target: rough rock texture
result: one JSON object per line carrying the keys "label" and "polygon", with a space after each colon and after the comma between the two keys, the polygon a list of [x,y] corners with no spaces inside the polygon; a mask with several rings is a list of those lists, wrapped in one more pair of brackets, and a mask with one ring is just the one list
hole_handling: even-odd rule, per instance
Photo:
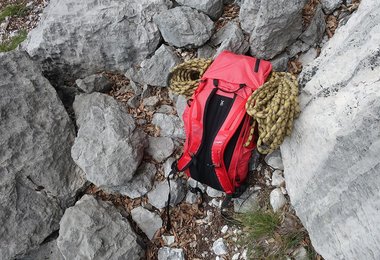
{"label": "rough rock texture", "polygon": [[380,2],[364,0],[345,26],[338,29],[333,37],[322,50],[321,56],[305,69],[300,80],[304,87],[300,97],[302,112],[295,124],[292,136],[281,147],[285,171],[286,186],[292,203],[309,234],[314,248],[326,259],[380,259],[380,220],[379,216],[380,202],[380,165],[379,161],[380,147],[380,55],[379,43],[380,33]]}
{"label": "rough rock texture", "polygon": [[98,93],[78,95],[74,103],[74,109],[76,116],[79,129],[75,142],[72,148],[72,156],[74,160],[83,170],[86,174],[87,179],[98,186],[120,186],[131,180],[141,161],[146,143],[145,134],[140,130],[136,128],[134,120],[127,112],[126,108],[110,96]]}
{"label": "rough rock texture", "polygon": [[143,61],[140,65],[138,69],[133,67],[126,72],[126,76],[136,82],[142,84],[146,84],[154,86],[167,87],[167,78],[172,67],[181,62],[180,58],[174,53],[174,48],[164,45],[162,45],[154,54],[151,58]]}
{"label": "rough rock texture", "polygon": [[157,25],[165,41],[177,47],[197,47],[201,46],[209,40],[212,34],[214,27],[212,20],[204,14],[196,10],[186,6],[180,6],[160,13],[154,17],[154,21]]}
{"label": "rough rock texture", "polygon": [[215,241],[214,240],[213,246],[212,248],[214,253],[219,256],[222,255],[224,255],[228,253],[227,248],[226,246],[223,238],[220,238]]}
{"label": "rough rock texture", "polygon": [[65,259],[79,260],[84,259],[98,260],[109,259],[134,259],[139,260],[143,255],[143,251],[140,246],[136,241],[137,238],[128,221],[117,210],[110,202],[98,201],[93,196],[85,195],[72,207],[67,209],[60,223],[60,229],[59,236],[57,241],[58,247]]}
{"label": "rough rock texture", "polygon": [[260,1],[245,0],[242,2],[239,16],[241,21],[242,29],[251,34],[250,41],[250,51],[252,55],[261,58],[270,59],[281,52],[298,38],[302,32],[302,9],[307,1],[308,0],[294,0],[288,1],[284,0],[278,1],[276,0]]}
{"label": "rough rock texture", "polygon": [[137,170],[133,178],[128,182],[121,186],[111,187],[102,189],[106,191],[113,193],[112,192],[120,193],[121,195],[125,195],[133,199],[135,199],[143,196],[147,193],[152,189],[155,175],[157,171],[156,166],[151,163],[142,163]]}
{"label": "rough rock texture", "polygon": [[54,89],[46,79],[42,77],[40,68],[30,61],[26,54],[22,52],[15,51],[0,55],[0,180],[0,255],[2,259],[10,259],[38,246],[46,237],[59,228],[59,221],[65,208],[74,202],[76,191],[84,185],[85,181],[80,170],[70,157],[70,149],[75,137],[74,127]]}
{"label": "rough rock texture", "polygon": [[342,0],[321,0],[321,3],[325,12],[329,14],[331,13],[341,5],[344,1]]}
{"label": "rough rock texture", "polygon": [[133,0],[129,1],[115,0],[102,1],[92,0],[83,1],[69,0],[51,0],[44,13],[39,26],[29,34],[25,47],[28,52],[33,58],[42,62],[44,70],[50,78],[78,79],[103,70],[118,71],[124,72],[134,64],[137,64],[149,55],[154,52],[161,40],[160,34],[156,25],[152,22],[152,18],[156,13],[167,9],[172,5],[170,1],[164,0]]}
{"label": "rough rock texture", "polygon": [[270,203],[274,212],[276,212],[280,210],[286,203],[287,202],[285,197],[280,188],[275,188],[270,194]]}
{"label": "rough rock texture", "polygon": [[159,127],[160,129],[160,134],[161,136],[174,138],[185,139],[185,134],[182,120],[177,116],[173,115],[169,115],[160,113],[155,113],[153,116],[152,123]]}
{"label": "rough rock texture", "polygon": [[57,244],[57,240],[55,239],[51,241],[43,244],[38,248],[29,252],[24,256],[20,258],[17,258],[17,260],[65,260],[63,256],[59,250]]}
{"label": "rough rock texture", "polygon": [[182,5],[188,6],[196,9],[205,13],[211,18],[214,20],[218,19],[222,14],[223,12],[223,0],[177,0],[176,2]]}
{"label": "rough rock texture", "polygon": [[236,22],[229,22],[221,29],[214,35],[211,37],[210,44],[214,46],[219,46],[216,51],[214,57],[218,56],[222,51],[226,50],[231,51],[237,54],[245,54],[249,48],[249,44],[244,35],[242,30]]}
{"label": "rough rock texture", "polygon": [[[151,204],[158,209],[160,209],[164,208],[167,204],[168,195],[169,191],[169,187],[167,181],[164,181],[158,184],[157,184],[155,188],[150,192],[148,194],[149,203]],[[184,198],[186,194],[184,186],[184,184],[181,179],[176,179],[178,180],[170,180],[171,187],[170,188],[171,195],[170,206],[174,206],[181,202]]]}
{"label": "rough rock texture", "polygon": [[101,74],[95,74],[87,77],[83,79],[77,79],[76,82],[77,86],[82,90],[87,93],[98,92],[106,92],[110,90],[112,86],[111,81],[105,76]]}
{"label": "rough rock texture", "polygon": [[158,254],[158,260],[184,260],[185,258],[184,254],[183,249],[173,248],[167,247],[163,247],[159,249]]}
{"label": "rough rock texture", "polygon": [[167,137],[150,137],[149,135],[148,140],[148,146],[145,151],[150,156],[155,160],[158,162],[162,162],[170,156],[174,152],[175,148],[174,143],[171,138]]}
{"label": "rough rock texture", "polygon": [[257,192],[256,191],[254,187],[250,187],[248,190],[243,193],[240,197],[233,200],[234,204],[234,211],[240,213],[256,212],[260,207],[259,204],[259,193]]}
{"label": "rough rock texture", "polygon": [[131,216],[132,218],[143,232],[145,233],[150,240],[154,237],[155,233],[162,227],[162,220],[159,215],[144,208],[140,206],[141,207],[134,208],[131,212]]}

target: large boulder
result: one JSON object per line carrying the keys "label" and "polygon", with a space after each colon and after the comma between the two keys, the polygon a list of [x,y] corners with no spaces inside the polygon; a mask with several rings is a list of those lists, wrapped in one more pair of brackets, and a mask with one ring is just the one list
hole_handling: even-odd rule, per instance
{"label": "large boulder", "polygon": [[286,186],[292,203],[298,215],[309,232],[314,248],[326,259],[380,259],[380,165],[379,161],[380,145],[380,52],[379,44],[380,32],[380,2],[364,0],[345,26],[341,27],[323,49],[320,57],[304,70],[301,76],[301,82],[304,87],[300,96],[302,112],[295,124],[292,136],[282,145],[281,149],[285,171]]}
{"label": "large boulder", "polygon": [[32,57],[42,63],[45,74],[51,79],[78,79],[105,70],[124,72],[134,64],[138,64],[149,55],[154,52],[161,40],[160,34],[157,27],[152,20],[153,15],[161,11],[167,10],[172,4],[167,0],[132,0],[128,1],[118,0],[99,1],[95,0],[80,1],[72,0],[51,0],[49,4],[44,11],[40,24],[29,34],[25,48]]}
{"label": "large boulder", "polygon": [[143,251],[141,247],[137,242],[137,237],[126,218],[125,219],[114,206],[108,202],[100,201],[89,195],[85,195],[72,207],[67,209],[60,223],[60,229],[59,236],[57,241],[58,247],[65,259],[76,260],[87,259],[92,260],[115,259],[119,259],[138,260],[143,258]]}
{"label": "large boulder", "polygon": [[75,137],[75,131],[74,126],[52,86],[42,75],[40,68],[33,63],[24,52],[11,52],[1,55],[0,60],[0,164],[0,255],[2,259],[10,259],[38,246],[42,242],[53,232],[59,228],[59,222],[65,208],[74,203],[76,193],[85,183],[81,170],[75,165],[70,155],[70,149]]}
{"label": "large boulder", "polygon": [[307,1],[308,0],[293,0],[289,1],[285,0],[276,0],[258,1],[244,0],[241,5],[239,17],[240,17],[242,29],[251,35],[250,38],[250,51],[252,55],[261,58],[270,59],[277,55],[294,42],[302,32],[302,10]]}
{"label": "large boulder", "polygon": [[154,17],[154,21],[158,26],[165,41],[177,47],[197,47],[201,46],[209,40],[213,33],[214,25],[211,19],[206,15],[192,8],[185,6],[180,6],[160,13]]}
{"label": "large boulder", "polygon": [[113,98],[105,94],[96,93],[90,94],[83,94],[76,97],[73,106],[75,113],[79,130],[72,149],[72,156],[74,160],[84,171],[88,180],[98,186],[120,186],[131,180],[137,169],[142,159],[146,142],[144,133],[136,127],[133,117],[129,115],[126,107],[119,103]]}

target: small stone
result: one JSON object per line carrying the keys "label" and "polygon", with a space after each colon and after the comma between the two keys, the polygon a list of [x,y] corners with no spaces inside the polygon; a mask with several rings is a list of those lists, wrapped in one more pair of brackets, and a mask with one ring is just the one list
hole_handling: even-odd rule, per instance
{"label": "small stone", "polygon": [[160,129],[160,134],[161,136],[174,138],[185,139],[185,134],[183,125],[182,121],[178,116],[159,113],[155,113],[153,116],[152,123],[159,127]]}
{"label": "small stone", "polygon": [[224,255],[228,253],[227,250],[227,248],[224,242],[224,239],[222,238],[220,238],[213,243],[213,247],[212,248],[214,253],[219,256],[222,255]]}
{"label": "small stone", "polygon": [[228,226],[226,225],[222,227],[221,232],[223,234],[225,234],[228,230]]}
{"label": "small stone", "polygon": [[283,172],[280,170],[275,170],[272,175],[272,186],[280,187],[285,185],[285,180],[283,176]]}
{"label": "small stone", "polygon": [[198,195],[194,193],[190,192],[188,192],[186,196],[186,200],[185,198],[186,203],[193,204],[197,202],[198,200]]}
{"label": "small stone", "polygon": [[173,114],[175,113],[175,109],[172,106],[168,105],[162,105],[155,111],[158,113],[169,114]]}
{"label": "small stone", "polygon": [[288,193],[285,187],[280,187],[283,194],[285,195],[289,194]]}
{"label": "small stone", "polygon": [[170,173],[172,169],[172,165],[176,160],[175,158],[171,157],[167,159],[163,165],[164,169],[164,175],[166,179]]}
{"label": "small stone", "polygon": [[136,124],[142,126],[140,125],[145,125],[147,122],[147,120],[143,119],[137,119],[136,122]]}
{"label": "small stone", "polygon": [[203,192],[205,192],[207,188],[206,186],[190,177],[189,179],[188,177],[187,184],[187,185],[193,188],[199,187],[198,188]]}
{"label": "small stone", "polygon": [[130,81],[130,87],[134,92],[136,96],[142,95],[141,94],[143,90],[141,86],[137,83],[131,80]]}
{"label": "small stone", "polygon": [[173,236],[164,236],[163,234],[162,238],[165,244],[165,245],[169,246],[175,242],[175,237]]}
{"label": "small stone", "polygon": [[209,203],[209,205],[216,208],[220,208],[221,206],[222,201],[221,203],[221,201],[216,199],[217,198],[213,198]]}
{"label": "small stone", "polygon": [[210,187],[207,187],[206,191],[209,197],[215,198],[220,197],[221,197],[225,194],[224,193],[223,191],[220,191]]}
{"label": "small stone", "polygon": [[159,249],[158,254],[158,260],[185,260],[183,249],[173,248],[165,247],[163,247]]}
{"label": "small stone", "polygon": [[233,255],[232,260],[238,260],[239,259],[240,253],[237,253]]}
{"label": "small stone", "polygon": [[138,95],[132,97],[127,101],[127,105],[132,108],[136,108],[139,107],[140,103],[140,96],[136,96]]}
{"label": "small stone", "polygon": [[77,86],[82,90],[87,93],[100,92],[106,92],[110,90],[112,86],[112,84],[110,80],[102,74],[95,74],[82,79],[77,79],[76,82]]}
{"label": "small stone", "polygon": [[295,260],[308,260],[309,258],[307,250],[303,247],[300,247],[296,249],[292,254],[292,256],[293,256]]}
{"label": "small stone", "polygon": [[[148,196],[149,203],[158,209],[160,209],[164,208],[167,204],[169,189],[168,182],[165,180],[156,185],[156,186],[153,190],[149,192],[147,196]],[[184,185],[181,179],[176,179],[178,180],[170,180],[171,189],[170,187],[171,196],[170,205],[174,206],[181,202],[185,197],[186,193]]]}
{"label": "small stone", "polygon": [[245,260],[247,260],[247,255],[248,251],[249,250],[245,249],[242,254],[241,258]]}
{"label": "small stone", "polygon": [[141,94],[141,98],[144,99],[149,97],[152,96],[152,91],[150,87],[146,84],[144,84],[143,87]]}
{"label": "small stone", "polygon": [[150,137],[149,135],[148,140],[148,146],[146,149],[147,154],[151,156],[152,158],[158,162],[162,162],[167,158],[173,153],[175,148],[172,139],[167,137]]}
{"label": "small stone", "polygon": [[275,188],[270,194],[270,203],[272,207],[274,212],[276,212],[282,208],[286,203],[287,202],[285,197],[282,192],[280,188]]}
{"label": "small stone", "polygon": [[283,72],[287,71],[288,67],[288,62],[290,57],[285,53],[281,53],[283,54],[278,55],[275,57],[270,61],[272,65],[274,71],[278,71]]}
{"label": "small stone", "polygon": [[153,110],[159,102],[160,101],[158,97],[156,96],[153,96],[143,99],[143,103],[144,107],[150,108],[148,109]]}
{"label": "small stone", "polygon": [[140,206],[141,207],[134,208],[131,212],[131,216],[132,218],[143,232],[145,233],[150,240],[154,237],[155,233],[162,227],[162,220],[159,215],[148,210]]}
{"label": "small stone", "polygon": [[275,169],[282,170],[283,172],[284,168],[283,164],[280,150],[277,150],[269,154],[265,157],[265,162],[270,166]]}

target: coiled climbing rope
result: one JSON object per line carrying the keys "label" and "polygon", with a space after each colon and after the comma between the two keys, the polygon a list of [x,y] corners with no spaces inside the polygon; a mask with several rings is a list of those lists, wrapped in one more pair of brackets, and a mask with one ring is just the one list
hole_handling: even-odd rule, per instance
{"label": "coiled climbing rope", "polygon": [[[255,119],[254,124],[250,130],[250,134],[245,144],[246,146],[252,141],[256,123],[258,124],[258,135],[257,148],[260,153],[267,154],[278,148],[286,136],[291,134],[294,119],[299,115],[300,111],[298,99],[298,83],[296,77],[289,73],[281,72],[272,72],[266,83],[252,94],[249,98],[246,104],[247,113]],[[169,77],[169,88],[177,94],[184,95],[188,98],[192,96],[194,90],[198,87],[199,81],[205,71],[212,63],[212,59],[191,59],[173,68]]]}
{"label": "coiled climbing rope", "polygon": [[[296,77],[290,73],[280,72],[272,72],[269,78],[264,85],[254,92],[249,98],[246,104],[247,113],[254,118],[258,125],[259,134],[257,144],[257,148],[260,153],[265,154],[270,153],[279,147],[286,136],[290,135],[293,127],[293,120],[300,114],[300,109],[298,99],[298,83]],[[250,136],[246,143],[248,143],[252,140],[254,128],[256,126],[252,126]]]}
{"label": "coiled climbing rope", "polygon": [[211,59],[195,58],[180,64],[173,68],[169,76],[169,86],[172,91],[178,94],[183,95],[187,97],[191,97],[194,91],[198,86],[200,79],[208,67],[211,65],[212,61]]}

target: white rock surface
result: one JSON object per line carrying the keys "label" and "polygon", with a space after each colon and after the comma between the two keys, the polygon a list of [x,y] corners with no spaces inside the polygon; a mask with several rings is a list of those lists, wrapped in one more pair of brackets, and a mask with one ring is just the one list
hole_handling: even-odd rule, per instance
{"label": "white rock surface", "polygon": [[284,173],[288,192],[292,203],[298,215],[309,233],[314,248],[326,259],[380,259],[380,167],[379,161],[380,147],[380,52],[379,48],[380,30],[380,1],[362,0],[357,12],[353,14],[346,24],[338,29],[333,37],[324,47],[320,56],[310,65],[305,68],[300,78],[302,92],[300,97],[302,113],[296,121],[292,135],[281,147],[285,169]]}
{"label": "white rock surface", "polygon": [[265,157],[265,162],[270,166],[275,169],[280,170],[284,170],[284,168],[283,164],[280,150],[279,149],[269,154]]}
{"label": "white rock surface", "polygon": [[287,202],[285,197],[280,188],[275,188],[270,194],[270,203],[274,212],[276,212],[280,210],[286,203]]}
{"label": "white rock surface", "polygon": [[212,197],[213,198],[218,198],[223,196],[224,194],[224,192],[220,191],[210,187],[207,187],[206,191],[208,196]]}
{"label": "white rock surface", "polygon": [[223,238],[220,238],[215,241],[214,240],[213,246],[212,248],[214,253],[218,256],[224,255],[228,253],[227,248],[226,246]]}
{"label": "white rock surface", "polygon": [[285,185],[285,178],[283,176],[283,172],[280,170],[275,170],[272,174],[272,186],[280,187]]}
{"label": "white rock surface", "polygon": [[160,248],[158,252],[158,260],[185,260],[185,256],[183,250],[184,249],[165,247],[161,248]]}
{"label": "white rock surface", "polygon": [[169,246],[175,242],[175,237],[173,236],[162,236],[163,242],[164,240],[165,245]]}
{"label": "white rock surface", "polygon": [[155,233],[161,228],[163,223],[162,220],[159,215],[144,208],[140,206],[131,210],[131,216],[133,220],[146,235],[150,240],[154,238]]}

